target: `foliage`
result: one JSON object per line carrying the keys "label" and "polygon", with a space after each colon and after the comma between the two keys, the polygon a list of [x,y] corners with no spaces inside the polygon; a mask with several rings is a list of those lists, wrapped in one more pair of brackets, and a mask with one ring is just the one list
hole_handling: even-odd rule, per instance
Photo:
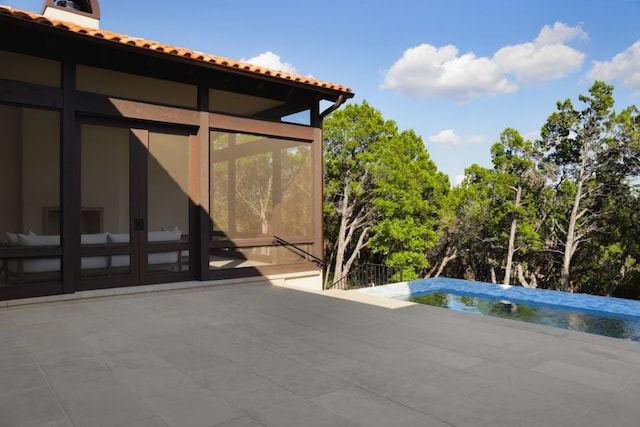
{"label": "foliage", "polygon": [[640,200],[637,186],[640,182],[640,113],[634,105],[619,112],[614,111],[613,86],[596,80],[586,95],[580,95],[577,108],[570,99],[558,102],[541,129],[540,138],[534,141],[525,140],[514,128],[506,128],[491,148],[492,168],[470,165],[460,186],[452,187],[430,158],[421,139],[412,131],[398,131],[397,126],[365,102],[336,112],[325,122],[325,235],[327,239],[327,258],[332,260],[334,275],[346,274],[352,267],[369,262],[410,267],[404,278],[445,276],[608,295],[640,296]]}
{"label": "foliage", "polygon": [[448,178],[437,171],[426,150],[423,141],[412,131],[399,132],[395,123],[388,120],[364,101],[361,105],[348,105],[343,109],[335,112],[326,120],[324,131],[325,153],[325,236],[330,254],[326,258],[332,260],[331,275],[335,281],[347,275],[354,263],[381,262],[390,266],[406,266],[405,277],[415,279],[419,270],[428,266],[424,251],[438,241],[435,225],[439,219],[439,201],[449,188]]}
{"label": "foliage", "polygon": [[562,239],[558,240],[563,254],[559,285],[562,290],[578,290],[582,283],[571,279],[571,269],[573,260],[582,245],[595,238],[602,231],[603,221],[608,213],[604,202],[607,198],[624,196],[628,192],[626,184],[638,174],[638,150],[636,137],[630,124],[634,122],[634,109],[630,109],[618,116],[613,109],[613,87],[597,80],[589,90],[590,96],[580,95],[579,99],[583,105],[583,109],[577,111],[569,99],[557,103],[557,111],[550,115],[541,132],[540,148],[545,151],[545,159],[556,167],[549,179],[555,179],[558,186],[565,191],[566,203],[565,220],[554,224]]}

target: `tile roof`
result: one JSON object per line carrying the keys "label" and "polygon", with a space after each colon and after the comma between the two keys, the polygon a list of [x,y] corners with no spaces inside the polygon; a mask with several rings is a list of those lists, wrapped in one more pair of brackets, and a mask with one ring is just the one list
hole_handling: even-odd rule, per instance
{"label": "tile roof", "polygon": [[177,56],[195,61],[243,71],[290,81],[339,92],[348,97],[354,96],[350,88],[340,85],[322,81],[300,75],[274,70],[248,63],[208,54],[144,39],[111,32],[106,30],[87,27],[70,22],[49,18],[32,12],[16,9],[9,6],[0,5],[0,16],[4,15],[49,26],[83,35],[106,40],[166,54]]}

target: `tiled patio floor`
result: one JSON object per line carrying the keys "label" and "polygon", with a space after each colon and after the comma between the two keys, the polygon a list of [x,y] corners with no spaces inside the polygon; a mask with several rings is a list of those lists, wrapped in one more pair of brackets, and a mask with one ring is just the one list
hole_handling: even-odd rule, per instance
{"label": "tiled patio floor", "polygon": [[0,426],[75,427],[210,426],[222,427],[286,426],[307,427],[375,426],[566,427],[637,427],[640,419],[640,344],[632,342],[420,305],[397,304],[385,308],[391,301],[363,295],[309,292],[268,285],[248,284],[50,303],[0,309]]}

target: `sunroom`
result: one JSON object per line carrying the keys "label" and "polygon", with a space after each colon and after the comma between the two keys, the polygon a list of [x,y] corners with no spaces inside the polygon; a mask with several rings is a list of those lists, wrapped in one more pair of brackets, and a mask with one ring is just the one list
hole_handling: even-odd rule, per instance
{"label": "sunroom", "polygon": [[231,281],[249,277],[278,277],[322,288],[322,119],[354,95],[349,88],[99,29],[100,10],[97,0],[71,2],[46,0],[41,15],[0,5],[0,201],[0,300],[73,293],[80,291],[188,281]]}

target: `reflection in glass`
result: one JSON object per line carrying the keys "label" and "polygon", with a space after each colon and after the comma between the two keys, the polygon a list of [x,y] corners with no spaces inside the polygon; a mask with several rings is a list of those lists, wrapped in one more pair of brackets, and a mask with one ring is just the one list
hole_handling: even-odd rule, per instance
{"label": "reflection in glass", "polygon": [[[129,245],[129,223],[130,213],[129,188],[130,184],[129,133],[128,129],[123,128],[84,124],[81,129],[81,217],[93,213],[81,229],[81,246],[96,245]],[[124,252],[120,254],[81,258],[81,272],[84,277],[111,275],[128,275],[130,271],[129,254]]]}
{"label": "reflection in glass", "polygon": [[273,162],[272,153],[259,153],[236,159],[236,188],[235,194],[237,199],[235,212],[236,220],[236,227],[235,231],[241,235],[250,236],[266,235],[271,231],[273,208]]}
{"label": "reflection in glass", "polygon": [[[0,286],[29,283],[60,281],[60,257],[37,255],[41,250],[48,248],[59,253],[60,241],[58,228],[48,229],[47,224],[48,209],[52,207],[59,209],[60,203],[60,116],[57,112],[0,105],[0,127],[2,131],[0,139],[0,199],[2,203],[0,216]],[[11,254],[15,250],[32,249],[34,253],[30,256],[18,257]]]}
{"label": "reflection in glass", "polygon": [[282,164],[281,175],[282,199],[281,203],[282,209],[281,234],[288,236],[309,236],[313,234],[312,191],[312,169],[311,144],[302,144],[291,147],[281,149]]}
{"label": "reflection in glass", "polygon": [[211,131],[211,162],[210,209],[215,239],[232,239],[279,235],[283,237],[305,237],[312,238],[313,232],[312,208],[313,203],[312,166],[311,143],[255,135],[217,131]]}
{"label": "reflection in glass", "polygon": [[213,237],[219,239],[224,237],[224,233],[230,229],[229,214],[229,170],[228,161],[224,160],[213,164],[211,171],[212,178],[211,191],[211,208],[212,210],[211,217],[216,219],[213,223]]}
{"label": "reflection in glass", "polygon": [[153,250],[153,246],[171,243],[187,242],[189,226],[189,136],[185,135],[149,132],[148,161],[148,231],[149,253],[147,258],[149,271],[182,270],[188,259],[188,250],[175,250],[158,252]]}

